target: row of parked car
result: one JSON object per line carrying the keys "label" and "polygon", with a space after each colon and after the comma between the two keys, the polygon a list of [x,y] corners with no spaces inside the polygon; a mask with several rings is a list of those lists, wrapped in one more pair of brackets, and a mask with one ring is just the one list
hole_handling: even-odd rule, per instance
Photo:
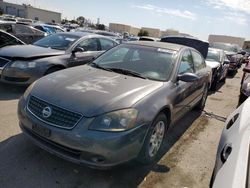
{"label": "row of parked car", "polygon": [[[168,128],[194,107],[200,110],[204,108],[209,88],[215,90],[218,82],[226,80],[227,73],[236,70],[229,68],[236,63],[237,69],[241,63],[242,53],[237,51],[231,54],[215,45],[210,48],[208,43],[191,37],[163,37],[160,42],[147,41],[143,40],[119,44],[113,38],[89,32],[61,32],[44,37],[31,45],[14,45],[2,47],[0,51],[0,68],[1,82],[25,85],[31,84],[20,99],[18,106],[19,125],[23,132],[40,147],[58,156],[71,161],[97,168],[108,168],[135,159],[139,162],[146,164],[154,162],[161,152]],[[224,164],[230,154],[227,144],[223,142],[222,147]],[[242,115],[234,116],[227,121],[227,126],[232,126]],[[216,180],[216,175],[222,165],[217,161],[212,181]],[[245,70],[245,77],[247,77],[247,67]]]}

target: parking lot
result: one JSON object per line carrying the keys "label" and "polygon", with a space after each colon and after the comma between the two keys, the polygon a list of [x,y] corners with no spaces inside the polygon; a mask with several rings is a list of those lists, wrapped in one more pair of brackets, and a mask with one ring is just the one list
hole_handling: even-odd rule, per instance
{"label": "parking lot", "polygon": [[24,92],[26,88],[0,84],[0,183],[0,187],[69,187],[163,187],[208,187],[214,163],[217,146],[224,123],[223,121],[237,106],[242,70],[239,70],[237,74],[231,78],[227,78],[226,83],[221,85],[219,89],[214,93],[210,93],[206,104],[205,111],[201,113],[193,110],[171,128],[168,133],[168,138],[164,145],[164,152],[158,163],[151,166],[140,166],[134,162],[109,170],[103,171],[91,169],[68,162],[46,152],[33,145],[21,132],[18,126],[17,114],[16,114],[18,99]]}

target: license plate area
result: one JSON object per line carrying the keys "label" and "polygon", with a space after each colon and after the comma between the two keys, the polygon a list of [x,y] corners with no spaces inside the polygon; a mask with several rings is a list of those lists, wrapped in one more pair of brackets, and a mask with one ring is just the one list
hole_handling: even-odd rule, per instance
{"label": "license plate area", "polygon": [[32,130],[38,134],[44,137],[50,137],[51,135],[51,130],[47,128],[40,126],[36,124],[33,124],[32,126]]}

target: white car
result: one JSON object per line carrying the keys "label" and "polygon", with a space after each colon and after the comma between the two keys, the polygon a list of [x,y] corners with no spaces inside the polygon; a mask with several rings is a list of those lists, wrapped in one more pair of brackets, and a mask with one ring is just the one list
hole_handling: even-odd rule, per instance
{"label": "white car", "polygon": [[250,143],[250,98],[249,98],[240,106],[229,116],[227,120],[221,136],[220,142],[218,147],[215,166],[210,186],[214,188],[243,188],[250,187],[250,176],[249,172],[250,168],[250,157],[249,153]]}
{"label": "white car", "polygon": [[227,64],[226,60],[226,56],[224,51],[219,49],[210,48],[209,47],[208,52],[206,59],[206,63],[212,70],[212,82],[211,87],[210,89],[214,91],[216,90],[218,82],[220,81],[225,82],[228,70],[229,65],[229,61]]}

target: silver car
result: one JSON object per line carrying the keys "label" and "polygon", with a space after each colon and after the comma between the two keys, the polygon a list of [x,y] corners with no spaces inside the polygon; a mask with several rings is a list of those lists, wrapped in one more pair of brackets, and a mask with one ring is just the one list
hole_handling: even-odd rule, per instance
{"label": "silver car", "polygon": [[250,187],[249,175],[250,165],[249,151],[250,147],[250,120],[249,116],[250,112],[250,99],[248,99],[239,107],[228,117],[223,130],[217,152],[215,168],[213,174],[211,181],[211,187],[216,188],[243,188]]}
{"label": "silver car", "polygon": [[92,62],[94,59],[105,51],[117,45],[118,43],[111,39],[107,37],[90,33],[76,32],[69,33],[63,32],[65,33],[59,33],[48,36],[36,42],[32,45],[20,45],[8,46],[0,49],[0,81],[6,83],[13,84],[26,85],[30,84],[43,76],[51,73],[57,71],[67,68],[81,65]]}

